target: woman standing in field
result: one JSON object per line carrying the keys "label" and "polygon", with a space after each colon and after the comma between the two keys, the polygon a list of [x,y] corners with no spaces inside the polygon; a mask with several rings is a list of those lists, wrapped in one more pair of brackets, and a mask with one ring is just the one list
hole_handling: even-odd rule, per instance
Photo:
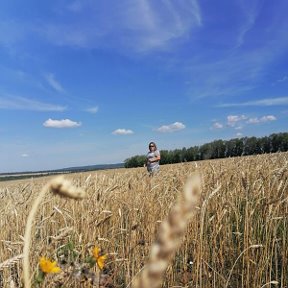
{"label": "woman standing in field", "polygon": [[144,166],[148,167],[147,168],[148,173],[149,171],[150,176],[152,176],[160,170],[160,167],[159,162],[161,158],[160,155],[160,151],[158,150],[156,145],[155,142],[150,142],[149,145],[149,151],[146,156],[146,162]]}

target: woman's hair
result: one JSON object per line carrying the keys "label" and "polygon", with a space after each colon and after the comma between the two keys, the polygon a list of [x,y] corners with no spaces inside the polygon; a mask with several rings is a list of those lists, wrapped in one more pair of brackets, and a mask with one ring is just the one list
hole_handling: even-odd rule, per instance
{"label": "woman's hair", "polygon": [[149,146],[152,145],[156,146],[155,147],[155,150],[157,150],[157,146],[155,142],[151,142],[150,141]]}

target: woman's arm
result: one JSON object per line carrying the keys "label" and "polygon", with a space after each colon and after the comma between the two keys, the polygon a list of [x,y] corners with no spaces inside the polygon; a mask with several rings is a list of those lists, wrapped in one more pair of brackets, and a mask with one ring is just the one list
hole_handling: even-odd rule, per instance
{"label": "woman's arm", "polygon": [[150,164],[151,163],[160,161],[161,157],[160,159],[160,156],[156,156],[156,157],[149,159]]}
{"label": "woman's arm", "polygon": [[160,161],[161,157],[160,158],[160,153],[158,152],[159,153],[154,153],[156,154],[155,157],[148,160],[150,163],[156,162]]}

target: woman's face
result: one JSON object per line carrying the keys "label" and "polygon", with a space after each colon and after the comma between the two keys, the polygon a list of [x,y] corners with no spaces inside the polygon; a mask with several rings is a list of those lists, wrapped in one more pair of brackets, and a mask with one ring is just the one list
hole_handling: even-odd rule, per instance
{"label": "woman's face", "polygon": [[150,151],[156,150],[155,149],[155,144],[151,143],[150,145],[149,143],[149,147]]}

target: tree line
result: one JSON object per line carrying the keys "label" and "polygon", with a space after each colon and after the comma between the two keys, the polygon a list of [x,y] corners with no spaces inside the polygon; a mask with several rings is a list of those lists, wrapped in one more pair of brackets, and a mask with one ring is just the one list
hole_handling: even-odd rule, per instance
{"label": "tree line", "polygon": [[[223,158],[230,157],[261,154],[268,153],[283,152],[288,151],[288,133],[273,133],[271,135],[259,138],[255,137],[248,137],[236,138],[228,140],[217,140],[198,146],[194,146],[189,148],[185,148],[172,150],[160,150],[161,156],[161,164],[171,164],[184,162]],[[146,155],[136,155],[125,160],[124,163],[125,168],[142,167],[146,159]]]}

